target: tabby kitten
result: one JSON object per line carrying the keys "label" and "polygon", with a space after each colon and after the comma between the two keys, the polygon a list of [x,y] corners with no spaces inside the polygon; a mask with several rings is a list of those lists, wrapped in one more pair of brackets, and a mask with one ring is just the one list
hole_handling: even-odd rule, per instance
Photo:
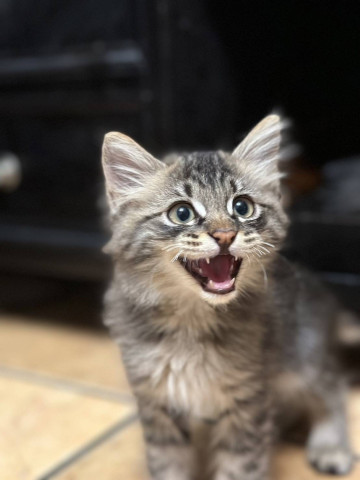
{"label": "tabby kitten", "polygon": [[209,461],[199,469],[215,480],[263,480],[268,478],[271,448],[279,425],[284,424],[286,413],[290,422],[306,412],[311,422],[307,443],[308,460],[321,472],[344,474],[352,468],[352,456],[347,437],[344,404],[345,387],[338,372],[334,331],[340,315],[335,302],[309,274],[293,266],[278,253],[286,232],[287,218],[280,201],[280,176],[278,166],[282,121],[277,115],[270,115],[260,122],[230,155],[221,151],[195,153],[173,157],[164,162],[159,161],[128,137],[119,133],[106,134],[103,148],[103,162],[113,235],[105,250],[113,257],[115,265],[113,283],[106,296],[105,321],[121,349],[129,380],[137,400],[147,448],[148,466],[153,480],[189,480],[195,478],[194,425],[207,425],[209,437]]}

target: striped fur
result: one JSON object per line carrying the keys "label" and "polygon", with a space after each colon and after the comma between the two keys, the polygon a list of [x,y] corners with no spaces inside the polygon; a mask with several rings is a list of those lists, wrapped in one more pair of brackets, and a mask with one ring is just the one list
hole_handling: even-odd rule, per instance
{"label": "striped fur", "polygon": [[[343,399],[344,388],[337,372],[333,333],[339,314],[336,303],[309,274],[289,264],[279,253],[286,232],[287,218],[280,201],[280,176],[279,172],[281,120],[275,114],[263,120],[231,154],[220,152],[202,152],[168,157],[165,163],[161,163],[128,138],[120,134],[111,134],[105,138],[103,160],[113,233],[106,250],[114,259],[114,278],[105,300],[105,322],[121,349],[130,382],[137,398],[147,446],[148,464],[153,480],[193,480],[196,474],[217,480],[265,480],[268,476],[272,445],[276,436],[279,411],[284,422],[286,407],[292,420],[305,406],[313,424],[308,443],[309,460],[320,470],[342,473],[350,469],[352,460],[347,438]],[[243,259],[233,292],[219,295],[205,291],[180,263],[186,258],[194,260],[219,255],[219,245],[209,233],[219,229],[232,229],[237,234],[228,252]],[[167,211],[178,202],[191,203],[197,216],[196,221],[188,225],[177,225],[170,220]],[[256,208],[252,217],[240,219],[232,213],[233,200],[240,195],[252,199]],[[196,462],[198,430],[207,428],[206,443],[203,435],[200,447],[209,454],[207,464]]]}

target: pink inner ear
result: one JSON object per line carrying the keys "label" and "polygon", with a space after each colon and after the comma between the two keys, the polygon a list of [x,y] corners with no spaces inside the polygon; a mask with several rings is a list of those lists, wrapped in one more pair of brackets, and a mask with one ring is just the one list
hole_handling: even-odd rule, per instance
{"label": "pink inner ear", "polygon": [[260,123],[256,125],[234,151],[232,156],[245,160],[258,163],[273,159],[275,163],[280,145],[282,124],[279,117],[276,115],[271,115],[264,118]]}
{"label": "pink inner ear", "polygon": [[124,135],[117,133],[111,133],[106,135],[103,148],[103,164],[106,180],[106,184],[108,195],[111,201],[116,202],[116,197],[120,198],[125,195],[129,195],[139,188],[142,188],[148,177],[158,169],[162,164],[130,138]]}

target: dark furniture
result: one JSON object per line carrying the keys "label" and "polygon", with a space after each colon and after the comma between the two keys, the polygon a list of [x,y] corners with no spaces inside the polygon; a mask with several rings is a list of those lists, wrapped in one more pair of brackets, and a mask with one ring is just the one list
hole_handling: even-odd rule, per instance
{"label": "dark furniture", "polygon": [[[100,168],[100,149],[104,133],[110,130],[124,131],[159,156],[170,149],[232,147],[245,131],[274,107],[281,107],[295,122],[297,139],[304,145],[303,164],[319,170],[329,160],[360,153],[359,120],[360,70],[358,51],[360,46],[359,7],[357,2],[313,3],[306,6],[301,2],[239,2],[147,0],[36,0],[10,0],[2,5],[0,11],[0,160],[10,153],[20,160],[22,183],[13,191],[0,190],[0,271],[39,275],[56,278],[98,280],[106,276],[108,265],[100,250],[107,237],[101,221],[102,176]],[[344,226],[340,217],[325,217],[315,208],[306,206],[297,212],[290,236],[289,254],[322,271],[333,281],[352,284],[351,291],[359,290],[359,215],[353,215]]]}

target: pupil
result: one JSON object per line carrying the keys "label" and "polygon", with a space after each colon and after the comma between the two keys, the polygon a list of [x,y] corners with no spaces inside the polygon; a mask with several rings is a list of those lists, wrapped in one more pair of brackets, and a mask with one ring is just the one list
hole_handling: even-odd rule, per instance
{"label": "pupil", "polygon": [[179,219],[179,220],[184,221],[188,220],[190,216],[190,212],[188,208],[186,207],[179,207],[177,211],[177,215]]}
{"label": "pupil", "polygon": [[235,205],[235,209],[238,214],[242,216],[246,215],[248,213],[249,209],[247,202],[240,200],[238,201],[237,201]]}

